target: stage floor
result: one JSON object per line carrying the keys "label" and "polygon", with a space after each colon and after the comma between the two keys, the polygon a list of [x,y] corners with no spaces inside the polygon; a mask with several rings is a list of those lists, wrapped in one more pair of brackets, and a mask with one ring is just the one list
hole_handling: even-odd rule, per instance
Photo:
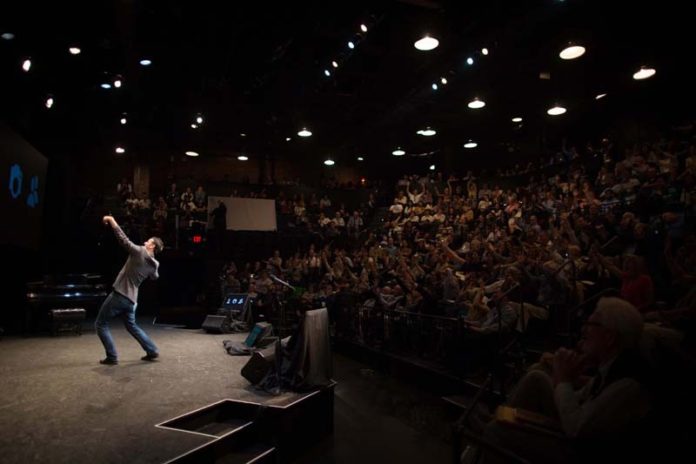
{"label": "stage floor", "polygon": [[57,463],[93,462],[98,463],[162,463],[213,439],[204,435],[155,427],[156,424],[224,399],[236,399],[266,404],[281,404],[298,398],[299,394],[290,392],[272,396],[254,389],[239,373],[250,357],[228,355],[221,344],[224,339],[243,340],[247,334],[208,334],[202,331],[149,325],[146,321],[139,321],[160,348],[161,357],[155,362],[140,361],[143,351],[117,320],[113,322],[112,331],[119,354],[119,366],[104,366],[97,362],[104,357],[103,347],[93,330],[78,336],[5,337],[0,343],[0,462],[7,463],[48,462]]}
{"label": "stage floor", "polygon": [[[105,356],[100,341],[88,323],[83,336],[6,337],[0,341],[0,463],[162,463],[191,449],[212,441],[212,437],[154,427],[162,422],[224,399],[236,399],[267,404],[282,404],[300,397],[294,392],[275,397],[253,389],[239,372],[249,358],[228,356],[222,345],[224,339],[244,340],[246,334],[212,335],[200,331],[149,325],[152,320],[139,320],[140,325],[150,334],[161,350],[161,359],[153,363],[141,361],[142,350],[116,320],[112,330],[120,356],[119,366],[102,366],[97,361]],[[344,356],[334,354],[334,377],[338,384],[335,391],[334,434],[298,461],[304,464],[344,464],[382,462],[427,463],[448,461],[450,448],[440,437],[447,437],[449,428],[440,415],[440,398],[411,387]]]}

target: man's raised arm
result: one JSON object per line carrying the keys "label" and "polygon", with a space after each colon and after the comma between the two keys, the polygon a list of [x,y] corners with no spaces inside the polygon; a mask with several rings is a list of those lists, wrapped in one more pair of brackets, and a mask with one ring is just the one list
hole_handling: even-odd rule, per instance
{"label": "man's raised arm", "polygon": [[138,253],[140,248],[132,242],[129,239],[126,235],[122,230],[116,221],[113,216],[108,215],[103,217],[103,223],[110,225],[113,230],[118,242],[129,254]]}

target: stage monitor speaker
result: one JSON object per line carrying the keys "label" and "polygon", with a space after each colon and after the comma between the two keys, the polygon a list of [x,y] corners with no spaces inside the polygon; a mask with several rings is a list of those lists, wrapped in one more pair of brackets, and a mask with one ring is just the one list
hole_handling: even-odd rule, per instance
{"label": "stage monitor speaker", "polygon": [[271,324],[264,322],[259,322],[254,325],[244,342],[245,345],[250,348],[263,348],[269,344],[269,339],[272,335],[273,331],[273,327]]}
{"label": "stage monitor speaker", "polygon": [[259,384],[276,365],[276,348],[275,344],[273,344],[265,349],[253,353],[246,365],[242,368],[241,373],[244,378],[248,380],[251,384],[255,385]]}
{"label": "stage monitor speaker", "polygon": [[230,322],[228,316],[212,315],[208,315],[202,324],[201,328],[210,333],[230,333]]}

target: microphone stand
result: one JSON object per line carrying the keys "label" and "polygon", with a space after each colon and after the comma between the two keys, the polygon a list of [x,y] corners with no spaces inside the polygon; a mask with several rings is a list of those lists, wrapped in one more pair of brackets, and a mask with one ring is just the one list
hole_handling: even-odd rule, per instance
{"label": "microphone stand", "polygon": [[[281,338],[286,329],[286,320],[285,305],[274,291],[274,300],[280,309],[279,328],[278,332]],[[295,287],[284,281],[273,274],[269,274],[269,277],[275,282],[295,292]]]}

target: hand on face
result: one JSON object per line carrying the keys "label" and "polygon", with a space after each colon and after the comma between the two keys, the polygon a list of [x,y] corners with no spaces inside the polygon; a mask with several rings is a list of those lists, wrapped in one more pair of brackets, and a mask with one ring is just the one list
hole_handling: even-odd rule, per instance
{"label": "hand on face", "polygon": [[574,382],[580,375],[582,373],[584,361],[584,356],[574,351],[563,348],[556,351],[553,361],[553,379],[555,384],[567,382]]}

